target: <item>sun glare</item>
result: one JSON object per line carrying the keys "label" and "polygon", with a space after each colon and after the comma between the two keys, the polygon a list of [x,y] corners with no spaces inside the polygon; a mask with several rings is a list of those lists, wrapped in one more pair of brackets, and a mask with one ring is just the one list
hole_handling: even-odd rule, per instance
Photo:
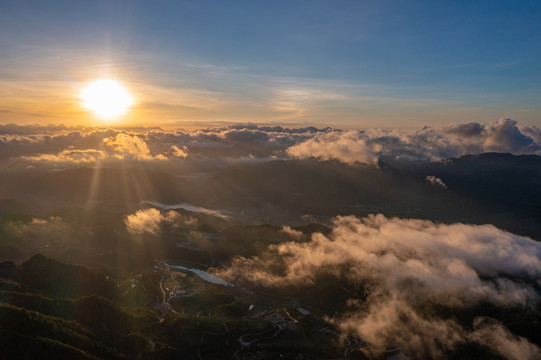
{"label": "sun glare", "polygon": [[107,119],[115,118],[125,113],[134,102],[133,98],[121,84],[114,80],[102,79],[90,83],[87,87],[82,90],[81,97],[83,101],[82,105],[90,110],[100,117]]}

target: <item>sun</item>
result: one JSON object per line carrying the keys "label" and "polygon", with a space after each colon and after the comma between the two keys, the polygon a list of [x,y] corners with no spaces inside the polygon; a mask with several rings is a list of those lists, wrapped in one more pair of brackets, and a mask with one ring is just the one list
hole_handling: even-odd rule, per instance
{"label": "sun", "polygon": [[101,79],[89,84],[81,91],[82,105],[98,116],[107,119],[113,119],[125,113],[134,102],[133,98],[123,86],[115,80]]}

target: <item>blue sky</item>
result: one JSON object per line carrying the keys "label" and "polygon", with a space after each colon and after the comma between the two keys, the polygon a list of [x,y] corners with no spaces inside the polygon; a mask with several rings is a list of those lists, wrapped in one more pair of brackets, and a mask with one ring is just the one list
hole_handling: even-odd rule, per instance
{"label": "blue sky", "polygon": [[489,122],[502,117],[510,117],[523,123],[541,125],[541,2],[534,1],[136,1],[40,1],[3,0],[0,4],[0,95],[0,122],[87,122],[93,119],[78,106],[75,94],[84,84],[97,78],[116,78],[135,94],[138,104],[123,121],[137,123],[162,123],[166,126],[202,126],[232,122],[327,125],[337,127],[406,127],[468,121]]}

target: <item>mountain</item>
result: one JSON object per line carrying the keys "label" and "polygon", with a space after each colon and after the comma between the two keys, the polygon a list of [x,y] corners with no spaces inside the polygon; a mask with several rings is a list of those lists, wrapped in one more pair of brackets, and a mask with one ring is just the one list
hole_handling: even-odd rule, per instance
{"label": "mountain", "polygon": [[[539,229],[541,188],[540,156],[515,156],[507,154],[484,154],[437,162],[416,162],[396,167],[381,161],[378,166],[348,165],[334,161],[298,160],[269,162],[260,164],[231,167],[213,175],[201,182],[201,187],[208,189],[215,196],[204,205],[213,208],[235,207],[245,212],[249,209],[256,209],[260,218],[268,217],[265,221],[278,222],[305,214],[321,216],[332,216],[337,214],[362,216],[371,213],[382,213],[387,216],[413,217],[448,223],[459,222],[478,224],[490,223],[515,233],[541,239],[541,229]],[[433,185],[426,180],[427,176],[439,177],[447,187]]]}
{"label": "mountain", "polygon": [[429,176],[434,176],[440,179],[447,187],[450,192],[474,200],[483,206],[484,212],[478,214],[478,219],[518,234],[530,236],[541,241],[541,230],[539,226],[541,218],[541,157],[536,155],[517,155],[498,153],[487,153],[478,155],[468,155],[437,162],[416,162],[407,164],[401,169],[419,181]]}
{"label": "mountain", "polygon": [[[143,168],[80,168],[40,174],[34,177],[3,177],[0,196],[9,197],[24,204],[33,203],[43,207],[53,206],[67,209],[63,214],[77,212],[76,207],[89,204],[104,205],[104,209],[113,205],[123,206],[126,211],[132,211],[142,200],[152,200],[167,204],[187,203],[212,209],[227,210],[233,215],[256,223],[262,221],[276,225],[285,224],[301,225],[305,221],[300,218],[305,215],[322,219],[338,215],[353,215],[362,216],[372,213],[381,213],[387,216],[422,218],[445,223],[458,222],[477,224],[490,223],[515,233],[541,239],[541,230],[538,225],[541,218],[541,157],[534,155],[515,156],[510,154],[489,153],[478,155],[470,155],[437,162],[411,162],[381,161],[377,166],[349,165],[334,161],[300,160],[283,160],[252,164],[240,164],[192,178],[183,177]],[[427,177],[441,181],[444,186],[427,181]],[[97,211],[97,219],[102,213],[106,218],[109,210]]]}
{"label": "mountain", "polygon": [[[138,315],[118,304],[116,298],[116,286],[104,276],[81,266],[69,265],[40,255],[36,255],[19,266],[9,262],[0,263],[0,333],[3,340],[0,346],[1,357],[24,359],[38,358],[49,359],[126,359],[130,352],[130,346],[125,347],[133,333],[152,325],[156,321],[151,317]],[[149,350],[148,341],[144,336],[139,335],[144,339]]]}
{"label": "mountain", "polygon": [[138,168],[77,168],[53,172],[33,174],[33,176],[28,176],[17,174],[6,175],[0,182],[1,186],[0,196],[25,202],[31,202],[43,204],[51,203],[60,206],[80,205],[89,202],[97,202],[104,201],[109,203],[136,204],[143,200],[152,199],[163,202],[185,202],[188,194],[192,194],[194,185],[185,181],[180,178],[155,171]]}
{"label": "mountain", "polygon": [[0,199],[0,214],[8,213],[15,214],[27,213],[31,210],[25,206],[21,203],[12,199]]}
{"label": "mountain", "polygon": [[413,163],[404,169],[418,179],[426,178],[426,176],[435,176],[441,179],[451,191],[482,201],[493,206],[497,206],[528,214],[541,215],[541,204],[538,200],[541,196],[541,157],[534,155],[518,155],[495,153],[488,153],[479,155],[469,155],[438,162]]}
{"label": "mountain", "polygon": [[60,297],[67,297],[71,298],[95,294],[107,298],[114,299],[116,290],[115,285],[108,280],[105,276],[90,270],[84,267],[65,264],[41,255],[34,255],[20,266],[18,277],[25,285],[34,289],[45,295]]}
{"label": "mountain", "polygon": [[291,207],[300,212],[312,212],[319,209],[325,213],[331,213],[346,207],[368,208],[389,207],[400,208],[419,205],[423,201],[426,207],[434,204],[433,196],[440,197],[441,193],[422,182],[413,179],[403,172],[383,164],[379,167],[359,165],[351,166],[335,161],[291,160],[289,161],[275,161],[253,165],[244,165],[230,168],[213,175],[201,184],[208,189],[212,189],[215,194],[214,202],[218,205],[231,204],[246,206],[254,206],[268,202],[275,203],[284,207]]}

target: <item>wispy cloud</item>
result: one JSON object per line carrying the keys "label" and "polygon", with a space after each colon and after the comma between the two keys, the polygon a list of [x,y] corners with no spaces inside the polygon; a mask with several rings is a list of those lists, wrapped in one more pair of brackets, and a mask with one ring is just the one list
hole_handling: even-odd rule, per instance
{"label": "wispy cloud", "polygon": [[148,204],[157,207],[161,209],[168,210],[182,209],[193,212],[202,213],[214,216],[225,219],[229,218],[229,216],[225,215],[221,212],[216,210],[212,210],[201,207],[188,204],[184,203],[176,204],[163,204],[157,201],[151,200],[147,200],[142,202],[142,204]]}

